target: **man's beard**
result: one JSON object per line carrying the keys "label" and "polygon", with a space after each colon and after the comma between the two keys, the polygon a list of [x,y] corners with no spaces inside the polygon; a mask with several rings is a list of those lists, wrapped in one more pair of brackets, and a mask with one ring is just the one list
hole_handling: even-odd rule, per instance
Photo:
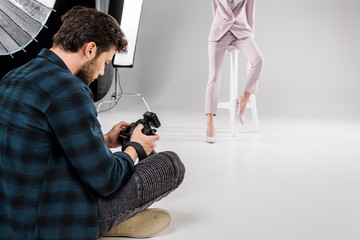
{"label": "man's beard", "polygon": [[85,84],[89,85],[95,80],[94,77],[95,67],[94,67],[96,58],[91,60],[83,64],[78,72],[77,71],[76,77],[77,77],[82,80]]}

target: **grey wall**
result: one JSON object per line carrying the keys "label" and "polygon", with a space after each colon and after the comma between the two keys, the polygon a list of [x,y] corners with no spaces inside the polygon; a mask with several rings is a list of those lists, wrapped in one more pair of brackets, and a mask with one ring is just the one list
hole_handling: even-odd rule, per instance
{"label": "grey wall", "polygon": [[[265,63],[257,98],[260,117],[299,117],[359,120],[360,86],[360,13],[360,2],[356,0],[330,1],[326,0],[305,0],[301,1],[291,0],[256,0],[256,39],[265,59]],[[207,39],[212,19],[211,0],[145,0],[143,8],[134,68],[130,69],[120,69],[123,89],[127,92],[139,92],[143,94],[153,109],[189,110],[203,112],[205,89],[208,74]],[[228,91],[228,56],[225,56],[223,78],[220,100],[224,100]],[[241,55],[241,76],[244,77],[245,64]],[[243,77],[238,90],[242,91]]]}

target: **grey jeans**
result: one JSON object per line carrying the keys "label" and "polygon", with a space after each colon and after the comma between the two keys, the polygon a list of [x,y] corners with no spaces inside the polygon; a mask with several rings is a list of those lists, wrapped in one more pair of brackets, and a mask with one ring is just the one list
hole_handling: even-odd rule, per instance
{"label": "grey jeans", "polygon": [[183,164],[176,153],[168,151],[166,152],[162,152],[152,155],[141,161],[136,165],[134,172],[131,176],[118,191],[107,197],[98,197],[99,217],[99,237],[101,237],[107,233],[113,227],[124,221],[147,208],[155,202],[166,196],[180,185],[184,178],[185,168]]}

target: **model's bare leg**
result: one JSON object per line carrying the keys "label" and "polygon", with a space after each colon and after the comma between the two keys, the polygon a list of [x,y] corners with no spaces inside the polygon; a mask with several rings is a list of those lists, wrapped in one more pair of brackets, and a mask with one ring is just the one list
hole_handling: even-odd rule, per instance
{"label": "model's bare leg", "polygon": [[248,92],[244,92],[244,95],[243,96],[239,96],[238,99],[238,103],[241,102],[240,111],[242,115],[244,114],[246,107],[246,106],[251,95],[252,94]]}
{"label": "model's bare leg", "polygon": [[207,114],[207,136],[212,137],[216,136],[215,135],[214,119],[214,115],[212,114]]}
{"label": "model's bare leg", "polygon": [[216,141],[215,135],[214,118],[215,115],[213,114],[207,114],[207,127],[206,138],[206,142],[211,143],[215,143]]}

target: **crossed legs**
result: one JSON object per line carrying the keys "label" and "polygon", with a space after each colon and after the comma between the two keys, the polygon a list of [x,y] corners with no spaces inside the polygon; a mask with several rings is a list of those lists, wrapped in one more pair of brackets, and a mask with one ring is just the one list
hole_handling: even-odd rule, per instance
{"label": "crossed legs", "polygon": [[176,153],[167,151],[169,152],[162,152],[152,155],[135,165],[135,171],[123,186],[118,191],[107,197],[98,197],[99,217],[99,237],[103,236],[115,226],[126,220],[149,207],[150,205],[164,197],[174,190],[180,185],[184,178],[185,168],[183,164]]}
{"label": "crossed legs", "polygon": [[251,95],[257,92],[258,88],[258,80],[259,80],[263,64],[263,57],[256,43],[252,38],[237,39],[233,34],[229,33],[217,42],[209,42],[208,46],[209,62],[209,78],[206,90],[205,109],[205,113],[207,116],[207,136],[213,138],[215,135],[214,118],[217,112],[217,107],[220,85],[221,81],[222,67],[223,60],[226,48],[230,45],[235,47],[244,54],[250,64],[250,68],[247,75],[246,85],[245,90],[243,95],[238,97],[238,103],[240,103],[240,111],[243,115],[246,107],[246,106]]}

